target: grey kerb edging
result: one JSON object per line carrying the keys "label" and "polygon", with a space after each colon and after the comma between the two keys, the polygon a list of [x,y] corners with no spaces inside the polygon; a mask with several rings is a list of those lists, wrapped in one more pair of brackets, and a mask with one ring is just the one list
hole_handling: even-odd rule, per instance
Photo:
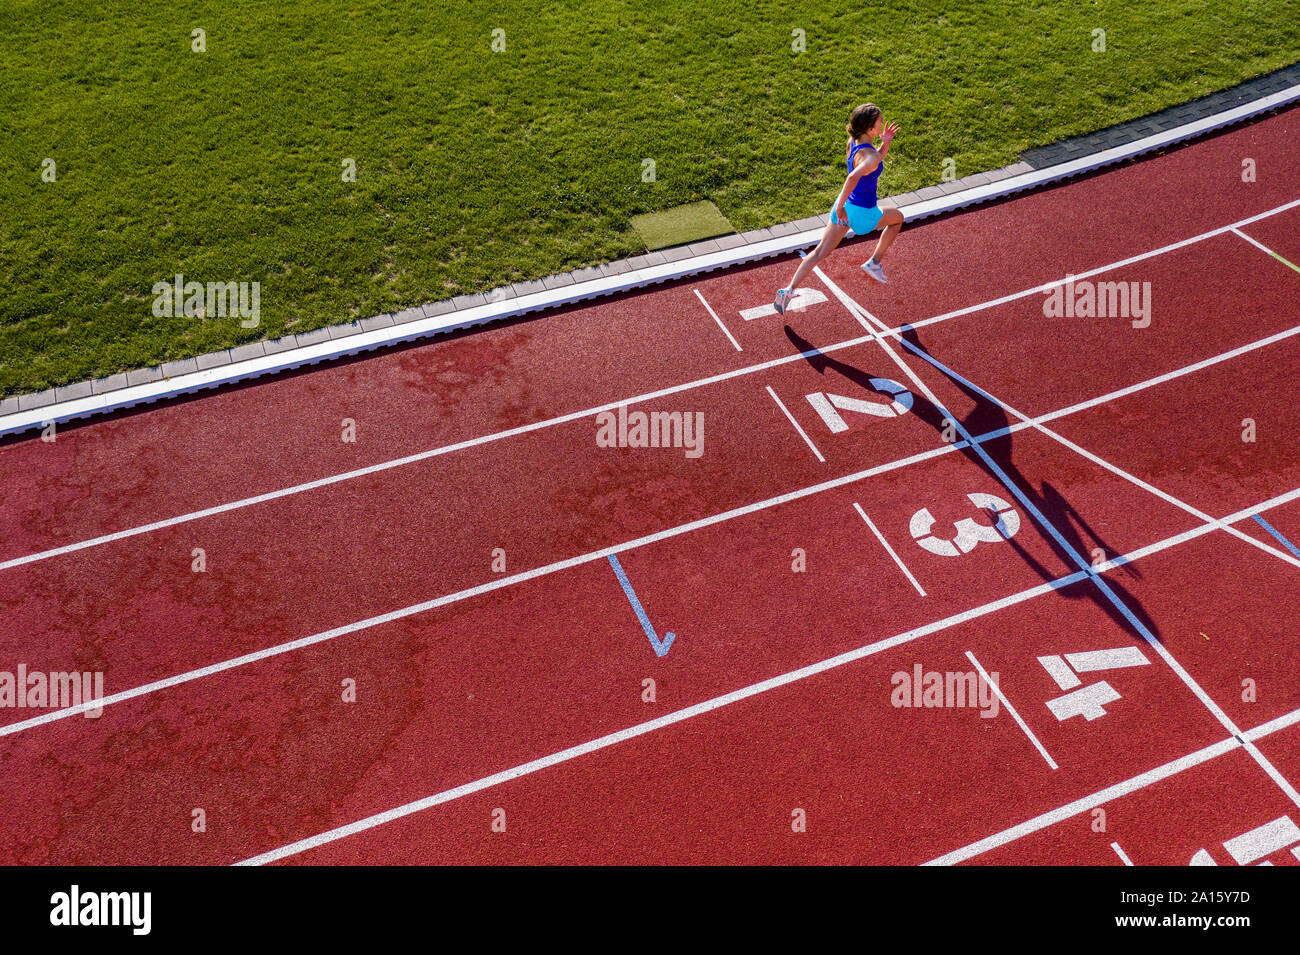
{"label": "grey kerb edging", "polygon": [[[730,235],[470,295],[268,341],[239,346],[224,351],[0,401],[0,436],[109,412],[371,350],[639,288],[791,252],[815,245],[825,228],[827,217],[822,215],[735,235]],[[1300,96],[1299,83],[1165,130],[1036,170],[1026,161],[889,198],[913,222],[1066,179],[1207,133],[1295,102]]]}

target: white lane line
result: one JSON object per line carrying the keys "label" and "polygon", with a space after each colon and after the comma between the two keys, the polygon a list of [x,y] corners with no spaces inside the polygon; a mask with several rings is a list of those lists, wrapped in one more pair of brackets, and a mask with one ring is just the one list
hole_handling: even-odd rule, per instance
{"label": "white lane line", "polygon": [[[605,411],[617,411],[620,406],[646,402],[670,395],[723,382],[797,361],[871,342],[876,336],[870,335],[848,340],[613,402],[444,446],[258,495],[203,509],[0,562],[0,571],[271,501],[492,442],[594,416]],[[1175,371],[1049,414],[1039,419],[1045,422],[1117,399],[1300,333],[1298,326],[1291,329]],[[918,327],[1036,293],[1064,284],[1068,278],[1013,294],[1015,295],[889,330],[894,337],[906,329]],[[1299,199],[1184,242],[1198,241],[1242,225],[1246,225],[1300,205]],[[1123,260],[1071,277],[1076,280],[1121,266],[1131,260]],[[1015,431],[1015,427],[989,433],[988,438],[1000,437]],[[1145,255],[1159,254],[1172,248],[1165,247]]]}
{"label": "white lane line", "polygon": [[[1088,575],[1078,572],[1054,582],[1048,583],[924,627],[849,652],[608,735],[434,795],[420,799],[241,861],[238,865],[263,865],[324,845],[441,804],[499,785],[762,693],[844,665],[948,627],[1059,588],[1066,581],[1081,580]],[[927,862],[925,865],[952,865],[974,857],[1163,780],[1229,752],[1241,743],[1231,737],[1206,747]],[[1257,739],[1300,721],[1300,709],[1246,733]]]}
{"label": "white lane line", "polygon": [[1169,253],[1199,242],[1234,231],[1238,228],[1300,206],[1300,198],[1254,216],[1121,260],[1115,261],[1069,277],[1055,280],[992,300],[955,310],[890,330],[895,332],[907,327],[923,327],[1015,301],[1031,295],[1044,293],[1069,282],[1082,280],[1109,271],[1126,267],[1153,257]]}
{"label": "white lane line", "polygon": [[[1231,751],[1239,743],[1236,738],[1228,738],[1059,808],[1035,817],[1023,823],[931,860],[925,865],[952,865],[965,861],[1126,795]],[[1250,741],[1255,741],[1300,723],[1300,708],[1245,732],[1242,737]]]}
{"label": "white lane line", "polygon": [[614,402],[439,447],[342,473],[111,533],[1,562],[0,571],[132,537],[301,493],[504,439],[591,417],[606,411],[617,411],[621,406],[649,402],[662,397],[726,381],[738,377],[870,342],[872,337],[864,337],[810,350]]}
{"label": "white lane line", "polygon": [[1005,695],[996,681],[991,680],[987,672],[970,651],[966,651],[966,656],[975,667],[984,681],[993,691],[1034,746],[1044,758],[1052,770],[1060,768],[1038,738],[1032,731]]}
{"label": "white lane line", "polygon": [[1219,529],[1271,555],[1300,568],[1300,559],[1237,528],[1221,522],[1197,508],[1135,476],[1078,445],[1054,431],[1039,424],[1035,426],[1039,431],[1101,467],[1177,507],[1200,520],[1221,525]]}
{"label": "white lane line", "polygon": [[[605,411],[617,411],[621,405],[646,402],[672,394],[831,352],[873,342],[875,335],[868,335],[726,373],[586,410],[429,450],[405,457],[170,518],[1,562],[0,571],[101,545],[307,491],[498,440],[589,417]],[[1033,424],[1046,422],[1108,403],[1176,378],[1300,334],[1299,326],[1156,377],[1032,419]],[[979,436],[981,442],[1013,434],[1032,426],[1024,421]],[[960,450],[968,446],[961,441],[943,448],[945,452]]]}
{"label": "white lane line", "polygon": [[857,512],[908,579],[923,598],[928,595],[883,535],[866,514],[858,502],[854,502],[853,505]]}
{"label": "white lane line", "polygon": [[918,454],[800,489],[585,554],[566,559],[306,637],[253,652],[205,667],[156,681],[97,700],[53,711],[19,722],[0,726],[0,737],[28,729],[99,707],[121,702],[237,667],[410,616],[516,584],[565,570],[644,546],[813,495],[938,456],[949,451],[952,446],[944,445]]}
{"label": "white lane line", "polygon": [[[1032,517],[1035,522],[1081,570],[1088,572],[1092,582],[1132,628],[1166,663],[1174,673],[1230,734],[1240,736],[1240,730],[1232,719],[1192,676],[1104,579],[1092,571],[1089,563],[1018,485],[1009,478],[1003,469],[973,437],[961,422],[952,416],[886,341],[887,327],[816,268],[814,272],[851,313],[856,309],[881,328],[874,336],[884,351],[926,395],[937,410],[954,424],[959,434],[967,441],[989,471]],[[1293,803],[1300,807],[1300,793],[1253,743],[1245,742],[1243,747]],[[954,380],[959,379],[989,400],[1018,416],[1011,408],[957,374],[922,349],[902,338],[904,346]]]}
{"label": "white lane line", "polygon": [[978,841],[935,858],[924,864],[932,866],[957,864],[1009,843],[1163,780],[1229,752],[1240,745],[1236,738],[1230,737],[1145,772]]}
{"label": "white lane line", "polygon": [[1104,404],[1198,371],[1293,337],[1300,334],[1300,325],[1267,337],[1138,383],[1043,415],[1033,419],[1038,423],[1044,423]]}
{"label": "white lane line", "polygon": [[825,463],[824,457],[794,417],[769,385],[765,387],[769,394],[820,462]]}
{"label": "white lane line", "polygon": [[1290,261],[1278,253],[1235,227],[1233,227],[1232,232],[1249,243],[1295,271],[1300,272],[1300,267]]}
{"label": "white lane line", "polygon": [[1111,847],[1119,857],[1125,866],[1133,867],[1133,863],[1117,842],[1111,842]]}
{"label": "white lane line", "polygon": [[[1219,530],[1217,523],[1234,524],[1262,512],[1300,499],[1300,487],[1244,509],[1210,523],[1204,523],[1167,540],[1175,546],[1190,540]],[[1168,548],[1169,544],[1163,541],[1099,563],[1095,568],[1100,574]]]}
{"label": "white lane line", "polygon": [[[1,562],[0,570],[50,558],[279,498],[497,440],[592,416],[603,411],[615,411],[622,405],[642,402],[773,367],[874,341],[875,335],[868,335],[704,379],[587,410],[442,447],[345,473],[99,537]],[[1300,325],[1224,353],[1070,406],[981,435],[976,440],[980,443],[1016,433],[1030,427],[1106,404],[1300,334]],[[944,453],[969,447],[964,440],[943,447]]]}
{"label": "white lane line", "polygon": [[1267,722],[1245,732],[1243,738],[1252,742],[1286,728],[1300,724],[1300,708]]}
{"label": "white lane line", "polygon": [[697,288],[692,290],[701,303],[712,317],[738,352],[742,350],[741,346],[732,335],[726,326]]}
{"label": "white lane line", "polygon": [[259,865],[279,860],[469,794],[507,782],[709,712],[756,695],[826,672],[939,631],[1053,591],[1082,579],[1084,574],[1078,572],[865,646],[636,725],[463,785],[374,815],[246,860],[240,865]]}

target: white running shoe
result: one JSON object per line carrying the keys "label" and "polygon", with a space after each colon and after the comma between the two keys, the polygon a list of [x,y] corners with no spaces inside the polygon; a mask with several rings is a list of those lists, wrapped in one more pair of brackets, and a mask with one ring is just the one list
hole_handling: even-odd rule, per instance
{"label": "white running shoe", "polygon": [[873,259],[870,259],[861,266],[862,270],[876,280],[884,284],[888,284],[888,280],[883,271],[881,264]]}
{"label": "white running shoe", "polygon": [[774,304],[775,311],[779,314],[784,314],[788,303],[792,295],[792,291],[786,287],[778,291]]}

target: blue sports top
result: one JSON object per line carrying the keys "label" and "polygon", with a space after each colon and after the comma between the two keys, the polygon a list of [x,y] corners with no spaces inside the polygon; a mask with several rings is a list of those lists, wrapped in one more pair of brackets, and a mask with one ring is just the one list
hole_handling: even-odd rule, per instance
{"label": "blue sports top", "polygon": [[[848,197],[847,201],[860,206],[871,208],[877,206],[877,181],[884,167],[884,160],[882,159],[876,168],[870,173],[861,177]],[[860,149],[869,148],[870,144],[853,144],[846,162],[848,172],[852,172],[856,155]]]}

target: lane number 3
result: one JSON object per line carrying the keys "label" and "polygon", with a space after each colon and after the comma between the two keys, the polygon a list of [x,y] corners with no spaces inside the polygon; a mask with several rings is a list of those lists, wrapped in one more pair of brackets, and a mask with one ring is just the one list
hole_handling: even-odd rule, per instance
{"label": "lane number 3", "polygon": [[953,524],[957,535],[949,540],[932,535],[935,520],[928,508],[922,508],[911,517],[909,528],[912,536],[923,549],[940,556],[953,557],[970,552],[981,542],[993,543],[1009,539],[1017,533],[1020,527],[1020,516],[1013,506],[994,495],[982,493],[972,493],[967,495],[968,500],[978,508],[992,512],[996,522],[994,526],[981,525],[972,517],[963,518]]}

